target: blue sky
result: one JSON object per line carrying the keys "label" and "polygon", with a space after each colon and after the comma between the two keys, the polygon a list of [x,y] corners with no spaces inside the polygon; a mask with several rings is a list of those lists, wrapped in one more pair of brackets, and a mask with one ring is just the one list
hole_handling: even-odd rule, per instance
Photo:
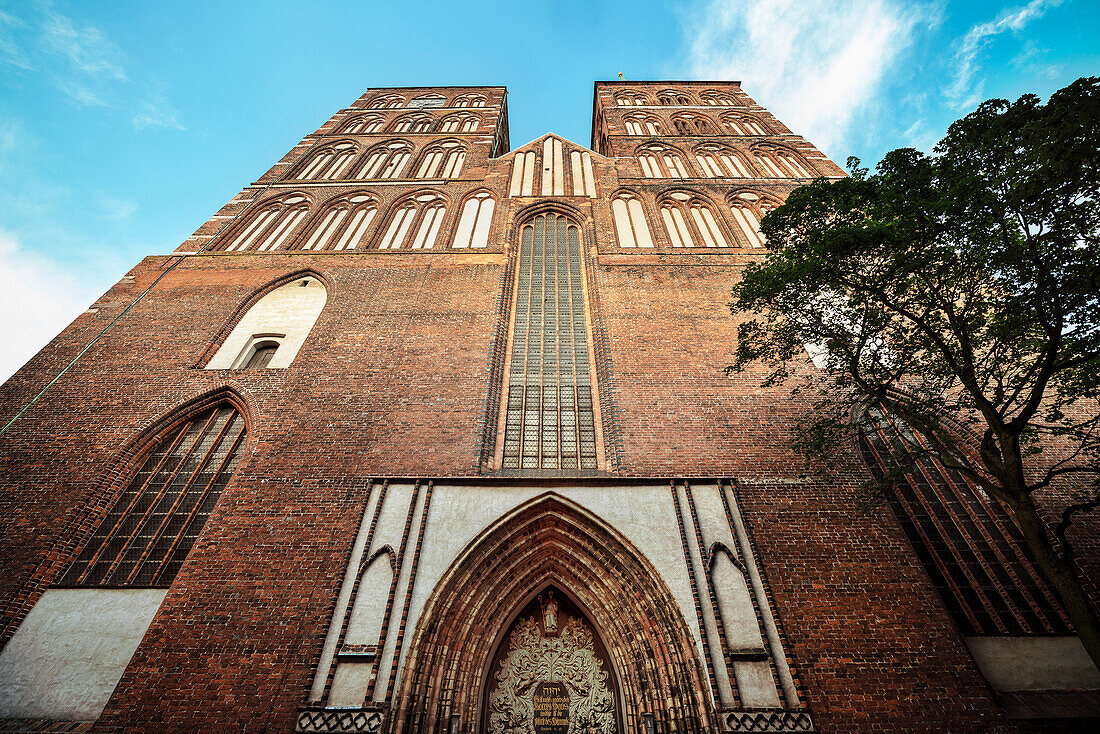
{"label": "blue sky", "polygon": [[371,86],[497,84],[507,85],[513,147],[550,130],[587,145],[593,80],[665,78],[740,79],[746,91],[841,165],[852,154],[871,164],[895,146],[931,147],[950,123],[987,97],[1016,97],[1028,91],[1044,96],[1080,76],[1100,74],[1100,0],[1033,0],[1021,2],[914,2],[907,0],[700,0],[696,2],[506,2],[329,3],[245,2],[85,2],[0,0],[0,307],[7,315],[0,327],[0,380],[8,376],[144,255],[170,252],[212,213],[330,115]]}

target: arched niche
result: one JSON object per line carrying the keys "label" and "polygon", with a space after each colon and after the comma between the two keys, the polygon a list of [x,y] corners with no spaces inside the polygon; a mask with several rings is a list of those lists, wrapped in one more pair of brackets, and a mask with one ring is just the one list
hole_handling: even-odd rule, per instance
{"label": "arched niche", "polygon": [[[206,365],[208,369],[286,368],[290,365],[313,327],[327,300],[327,289],[317,276],[305,274],[267,292],[247,310]],[[259,349],[270,349],[273,344],[275,348],[261,365],[256,358]]]}
{"label": "arched niche", "polygon": [[520,506],[485,530],[462,551],[435,586],[420,616],[403,667],[392,732],[449,731],[485,732],[485,704],[494,655],[517,619],[544,588],[560,589],[598,632],[616,676],[623,728],[638,731],[644,715],[652,715],[660,731],[700,732],[713,730],[711,702],[693,637],[667,585],[643,553],[614,528],[584,508],[551,491]]}

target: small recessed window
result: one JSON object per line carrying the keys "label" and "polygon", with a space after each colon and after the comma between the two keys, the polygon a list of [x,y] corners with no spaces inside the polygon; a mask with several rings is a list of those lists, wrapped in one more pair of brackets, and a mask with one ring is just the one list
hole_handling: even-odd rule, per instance
{"label": "small recessed window", "polygon": [[256,335],[251,338],[234,366],[235,369],[264,369],[269,366],[280,346],[283,335]]}

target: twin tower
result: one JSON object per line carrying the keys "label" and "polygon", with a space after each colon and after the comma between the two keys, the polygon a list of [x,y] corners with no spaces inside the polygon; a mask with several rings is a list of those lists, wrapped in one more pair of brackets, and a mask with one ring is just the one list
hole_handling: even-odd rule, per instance
{"label": "twin tower", "polygon": [[[988,660],[1032,644],[1073,657],[1080,645],[1010,535],[990,536],[1004,511],[954,502],[944,492],[969,493],[936,467],[875,514],[857,513],[855,495],[874,459],[875,437],[844,448],[845,470],[830,480],[809,476],[790,447],[796,422],[811,406],[781,387],[760,387],[763,371],[727,377],[739,318],[727,305],[741,269],[765,256],[759,221],[797,186],[844,172],[730,82],[596,82],[590,147],[549,134],[511,150],[504,87],[375,88],[332,117],[214,215],[172,254],[146,258],[0,389],[2,425],[0,731],[594,733],[1013,730],[1005,697],[1026,690]],[[995,546],[1020,583],[988,594],[983,553]]]}

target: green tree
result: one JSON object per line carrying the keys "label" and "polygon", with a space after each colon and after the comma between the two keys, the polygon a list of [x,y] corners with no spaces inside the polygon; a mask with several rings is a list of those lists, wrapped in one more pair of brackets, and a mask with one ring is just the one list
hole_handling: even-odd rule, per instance
{"label": "green tree", "polygon": [[[951,126],[930,157],[910,148],[890,151],[871,175],[850,158],[851,177],[833,182],[820,180],[798,189],[761,223],[769,251],[765,261],[749,266],[733,292],[732,311],[753,316],[739,327],[733,372],[760,361],[769,366],[769,385],[799,374],[817,389],[816,411],[800,425],[795,446],[811,457],[826,458],[855,431],[868,429],[870,406],[879,404],[925,437],[897,454],[894,472],[877,483],[880,491],[922,455],[931,454],[1007,504],[1023,531],[1029,553],[1062,602],[1093,661],[1100,667],[1100,623],[1082,588],[1066,533],[1075,516],[1100,505],[1100,160],[1100,78],[1084,78],[1053,94],[1044,106],[1034,94],[1013,101],[989,100]],[[1052,538],[1037,508],[1034,493],[1054,486],[1070,493]],[[821,371],[805,369],[807,347],[825,364]]]}

